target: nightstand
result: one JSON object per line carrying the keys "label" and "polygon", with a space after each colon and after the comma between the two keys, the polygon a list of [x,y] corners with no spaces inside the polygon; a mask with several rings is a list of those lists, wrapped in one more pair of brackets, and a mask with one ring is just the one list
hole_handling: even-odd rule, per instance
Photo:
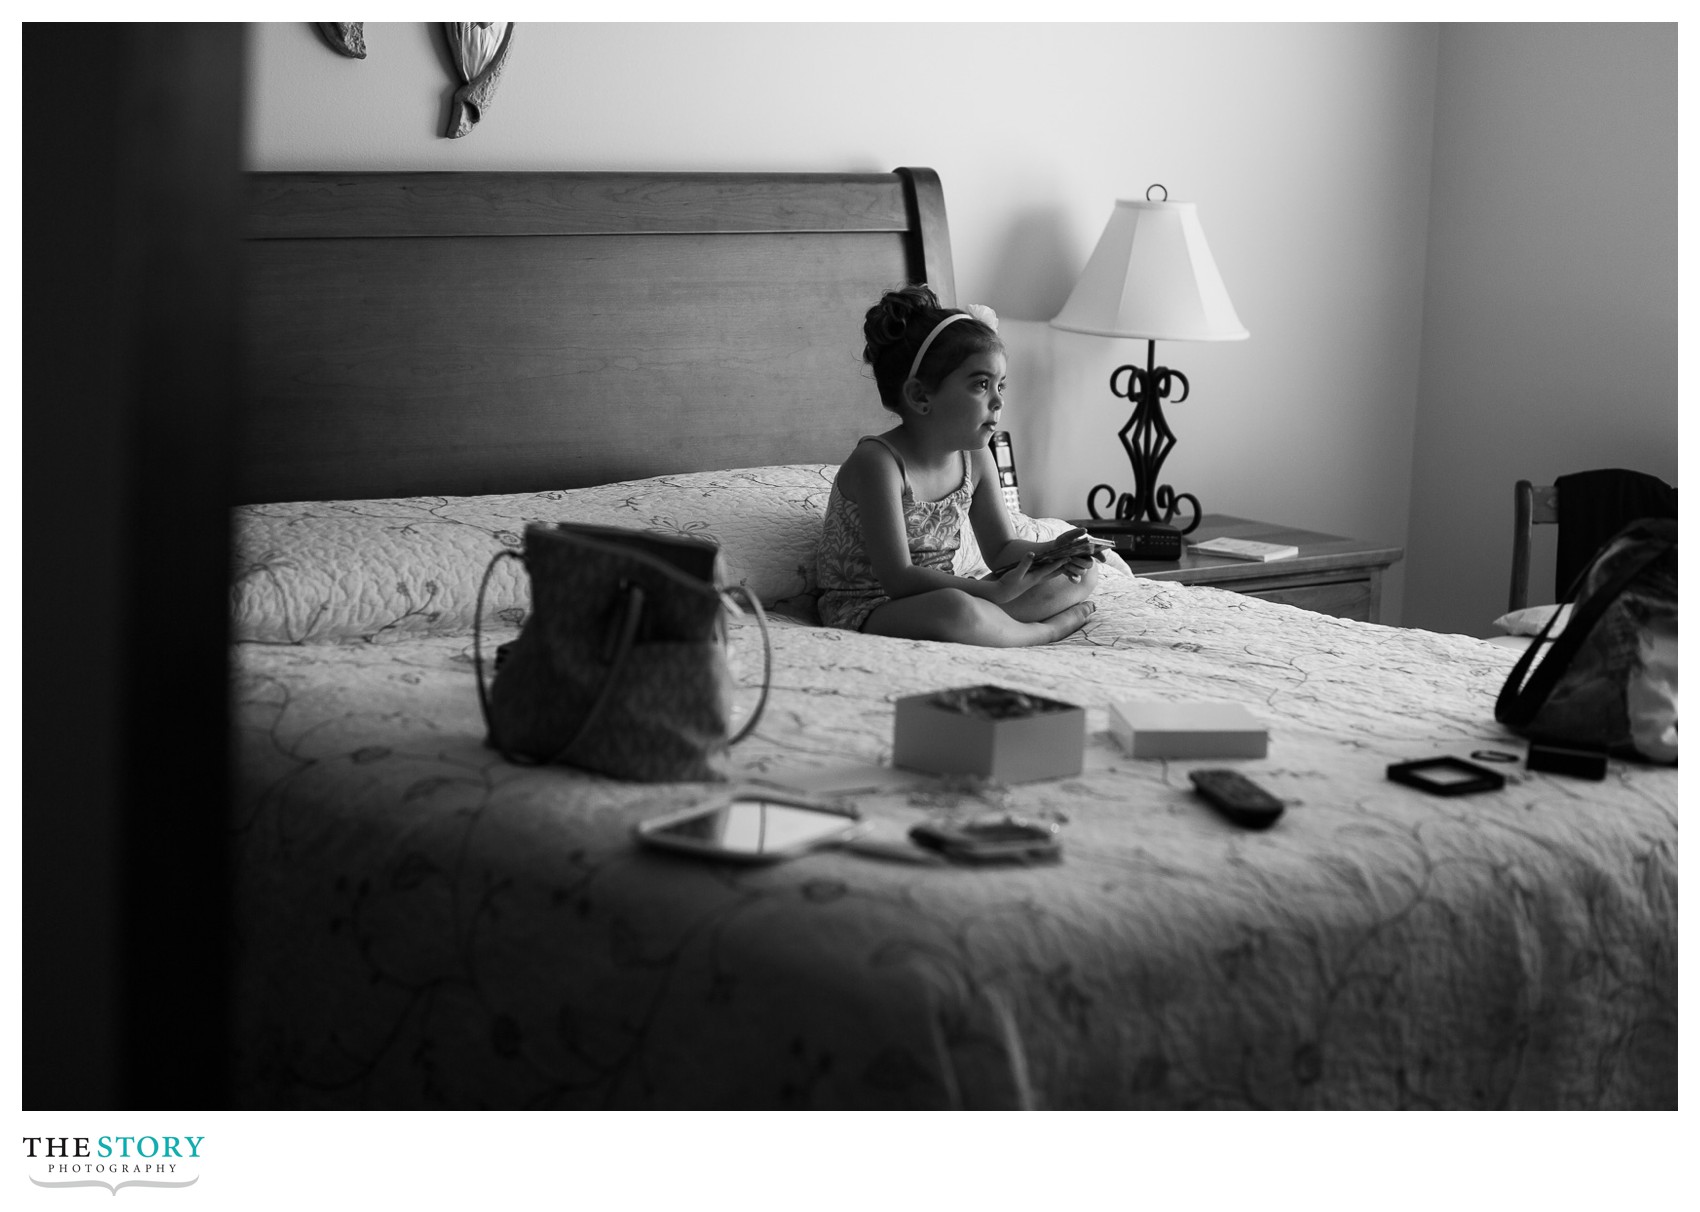
{"label": "nightstand", "polygon": [[[1186,536],[1189,546],[1179,562],[1126,561],[1135,574],[1152,579],[1218,587],[1343,618],[1380,622],[1382,572],[1403,556],[1403,548],[1379,546],[1347,538],[1221,514],[1205,514],[1194,531]],[[1222,536],[1298,546],[1298,556],[1267,562],[1239,561],[1193,553],[1189,543]],[[1077,519],[1070,523],[1092,530],[1092,519]]]}

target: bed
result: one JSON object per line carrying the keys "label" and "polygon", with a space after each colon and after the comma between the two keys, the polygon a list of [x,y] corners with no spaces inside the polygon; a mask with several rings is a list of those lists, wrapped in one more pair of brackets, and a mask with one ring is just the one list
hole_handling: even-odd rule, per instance
{"label": "bed", "polygon": [[[814,544],[838,457],[885,421],[856,357],[860,312],[888,285],[922,279],[953,301],[948,225],[937,175],[910,168],[887,174],[254,174],[250,190],[246,446],[234,519],[235,1061],[237,1104],[253,1108],[1660,1108],[1676,1106],[1676,771],[1614,761],[1603,784],[1507,770],[1503,792],[1453,799],[1426,796],[1383,777],[1391,761],[1521,746],[1492,721],[1492,701],[1516,655],[1475,639],[1348,621],[1213,589],[1164,584],[1106,568],[1091,625],[1058,645],[1002,652],[846,633],[810,623]],[[486,563],[534,520],[607,523],[715,539],[728,583],[743,583],[771,610],[772,692],[758,729],[729,755],[730,775],[846,797],[891,838],[922,820],[1010,812],[1060,823],[1061,862],[998,868],[908,863],[832,848],[771,866],[724,865],[637,847],[633,824],[701,800],[705,785],[624,783],[561,767],[514,767],[485,746],[471,663],[473,602]],[[1080,775],[1012,786],[892,770],[892,703],[903,695],[989,681],[1085,707],[1089,739]],[[1269,726],[1269,756],[1239,764],[1290,806],[1269,832],[1236,830],[1190,794],[1189,762],[1128,759],[1108,733],[1107,706],[1118,698],[1241,702]],[[509,560],[491,586],[489,644],[511,634],[526,610],[525,578]],[[743,618],[729,627],[739,710],[752,707],[762,671],[759,633]],[[1026,534],[1054,534],[1060,522],[1022,518]]]}

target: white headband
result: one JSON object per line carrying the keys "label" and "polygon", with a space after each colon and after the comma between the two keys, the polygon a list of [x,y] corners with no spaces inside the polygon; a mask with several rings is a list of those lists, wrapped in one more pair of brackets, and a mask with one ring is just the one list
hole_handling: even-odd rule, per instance
{"label": "white headband", "polygon": [[934,327],[921,344],[912,363],[908,378],[917,377],[919,367],[932,343],[942,330],[957,320],[968,319],[976,319],[996,333],[998,325],[996,314],[987,306],[976,304],[968,304],[966,309],[947,316]]}

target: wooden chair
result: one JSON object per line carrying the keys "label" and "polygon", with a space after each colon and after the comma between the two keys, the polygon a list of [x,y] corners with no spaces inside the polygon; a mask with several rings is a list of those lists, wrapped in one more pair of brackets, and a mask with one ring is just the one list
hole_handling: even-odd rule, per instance
{"label": "wooden chair", "polygon": [[1524,609],[1528,604],[1532,527],[1537,524],[1558,524],[1558,489],[1552,485],[1538,486],[1527,480],[1519,480],[1514,487],[1514,530],[1509,611]]}

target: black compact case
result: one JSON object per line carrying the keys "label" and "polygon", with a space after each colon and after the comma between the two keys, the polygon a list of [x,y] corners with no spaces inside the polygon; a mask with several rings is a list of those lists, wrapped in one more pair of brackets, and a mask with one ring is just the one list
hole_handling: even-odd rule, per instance
{"label": "black compact case", "polygon": [[1502,789],[1505,781],[1501,774],[1459,758],[1444,756],[1389,765],[1386,776],[1391,780],[1435,795],[1454,796]]}

